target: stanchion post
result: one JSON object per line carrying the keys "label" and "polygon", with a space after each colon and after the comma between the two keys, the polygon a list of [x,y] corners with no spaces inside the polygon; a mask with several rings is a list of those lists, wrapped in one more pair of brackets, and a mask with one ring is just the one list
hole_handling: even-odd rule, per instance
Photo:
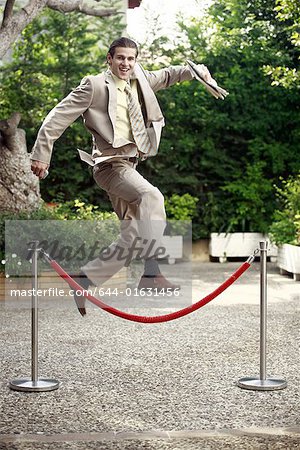
{"label": "stanchion post", "polygon": [[13,380],[9,383],[9,387],[13,390],[29,392],[38,392],[51,391],[59,388],[59,381],[52,379],[38,378],[38,255],[40,250],[38,247],[40,241],[32,241],[33,247],[28,251],[32,252],[31,260],[32,264],[32,288],[31,311],[31,318],[32,322],[31,327],[32,331],[31,340],[31,356],[32,360],[31,375],[31,379],[29,378],[17,379]]}
{"label": "stanchion post", "polygon": [[34,251],[32,255],[32,294],[31,317],[32,322],[31,324],[32,328],[31,343],[32,369],[31,372],[32,378],[32,382],[35,383],[38,381],[38,298],[37,294],[38,286],[38,261],[37,263],[38,255],[38,241],[34,241]]}
{"label": "stanchion post", "polygon": [[266,380],[266,370],[267,336],[267,241],[261,241],[260,244],[260,380]]}
{"label": "stanchion post", "polygon": [[259,245],[260,249],[260,377],[249,377],[241,378],[237,383],[240,388],[251,390],[270,391],[283,389],[287,387],[287,383],[285,380],[277,378],[267,378],[266,362],[267,346],[267,257],[268,241],[260,241]]}

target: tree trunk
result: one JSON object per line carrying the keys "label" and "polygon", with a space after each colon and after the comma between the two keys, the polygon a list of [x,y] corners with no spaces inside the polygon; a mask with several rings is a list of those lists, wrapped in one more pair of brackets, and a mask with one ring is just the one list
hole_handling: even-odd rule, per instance
{"label": "tree trunk", "polygon": [[20,113],[14,113],[10,119],[0,121],[0,158],[1,162],[0,169],[0,211],[18,212],[23,211],[31,211],[38,208],[41,199],[39,185],[39,179],[31,172],[29,155],[27,151],[26,139],[26,135],[24,130],[17,128],[21,117]]}

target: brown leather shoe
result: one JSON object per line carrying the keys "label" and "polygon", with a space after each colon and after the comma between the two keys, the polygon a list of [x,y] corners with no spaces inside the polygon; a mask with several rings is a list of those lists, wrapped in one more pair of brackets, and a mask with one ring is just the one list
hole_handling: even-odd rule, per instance
{"label": "brown leather shoe", "polygon": [[162,274],[159,274],[153,277],[142,276],[138,286],[138,289],[155,289],[155,288],[159,290],[164,289],[171,291],[177,290],[181,289],[180,285],[176,285],[168,281]]}

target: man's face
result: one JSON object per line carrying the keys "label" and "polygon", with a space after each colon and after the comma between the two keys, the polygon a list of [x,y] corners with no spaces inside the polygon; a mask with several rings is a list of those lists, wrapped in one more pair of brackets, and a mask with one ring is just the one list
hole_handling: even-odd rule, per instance
{"label": "man's face", "polygon": [[113,74],[119,78],[127,81],[130,77],[133,71],[136,61],[136,51],[134,48],[120,47],[116,47],[115,52],[113,58],[108,52],[107,58],[110,68]]}

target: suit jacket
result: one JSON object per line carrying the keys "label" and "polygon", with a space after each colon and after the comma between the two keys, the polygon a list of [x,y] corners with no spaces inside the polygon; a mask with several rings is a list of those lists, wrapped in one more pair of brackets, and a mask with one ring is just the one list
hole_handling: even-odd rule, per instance
{"label": "suit jacket", "polygon": [[[93,159],[97,158],[97,163],[106,160],[110,157],[121,156],[135,156],[137,152],[136,147],[133,143],[115,135],[115,129],[117,105],[117,88],[109,70],[108,71],[95,76],[88,76],[83,79],[80,85],[76,88],[53,109],[46,117],[40,129],[31,154],[31,159],[38,160],[46,163],[50,162],[54,142],[59,138],[66,129],[70,125],[82,114],[85,126],[92,135],[93,139]],[[155,150],[148,156],[152,156],[157,153],[162,129],[164,125],[164,118],[155,95],[156,91],[168,87],[177,82],[191,80],[193,76],[187,66],[173,66],[155,71],[146,71],[140,65],[136,63],[132,77],[138,80],[138,88],[142,101],[146,127],[149,136]],[[93,164],[91,156],[89,164]],[[87,158],[82,157],[88,162]]]}

